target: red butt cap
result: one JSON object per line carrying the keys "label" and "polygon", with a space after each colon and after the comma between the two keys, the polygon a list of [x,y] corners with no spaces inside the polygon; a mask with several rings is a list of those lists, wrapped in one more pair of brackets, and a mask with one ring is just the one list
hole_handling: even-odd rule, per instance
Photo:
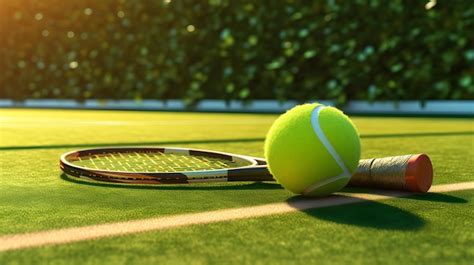
{"label": "red butt cap", "polygon": [[432,164],[429,158],[426,154],[417,154],[419,155],[414,155],[409,159],[405,174],[405,182],[407,187],[410,191],[417,192],[427,192],[430,188],[432,183],[433,175],[433,171]]}

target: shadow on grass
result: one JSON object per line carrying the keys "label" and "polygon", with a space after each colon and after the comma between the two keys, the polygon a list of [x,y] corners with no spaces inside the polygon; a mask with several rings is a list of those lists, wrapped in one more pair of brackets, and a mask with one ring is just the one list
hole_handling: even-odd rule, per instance
{"label": "shadow on grass", "polygon": [[[48,149],[73,148],[89,148],[98,147],[121,146],[144,146],[148,145],[153,146],[162,145],[160,146],[186,144],[202,144],[225,143],[233,143],[256,142],[263,142],[265,138],[260,137],[258,138],[224,139],[214,139],[192,140],[170,141],[140,142],[118,143],[105,143],[83,144],[67,144],[49,145],[27,146],[6,146],[0,147],[0,151],[17,150],[25,150]],[[411,137],[441,136],[451,136],[470,135],[474,135],[474,131],[453,131],[449,132],[432,132],[410,133],[388,134],[371,134],[361,135],[361,139],[384,138]]]}
{"label": "shadow on grass", "polygon": [[[423,227],[426,222],[420,217],[408,211],[389,205],[374,201],[363,200],[359,201],[355,201],[352,203],[334,206],[304,210],[301,211],[308,215],[320,219],[336,223],[377,229],[394,230],[417,230]],[[297,209],[298,202],[307,199],[298,196],[287,201],[291,205],[295,205]],[[345,196],[337,196],[341,198],[349,198]]]}
{"label": "shadow on grass", "polygon": [[215,185],[191,184],[165,184],[161,185],[131,184],[122,184],[116,183],[98,182],[83,180],[73,177],[69,176],[63,172],[59,177],[63,180],[79,184],[93,186],[109,188],[136,189],[169,190],[210,190],[208,191],[217,190],[270,190],[283,189],[280,185],[274,182],[241,182],[237,184],[231,183],[225,183],[225,185],[220,185],[217,181]]}
{"label": "shadow on grass", "polygon": [[[426,222],[420,217],[410,212],[381,202],[369,200],[357,199],[351,200],[350,194],[365,193],[389,196],[392,191],[357,188],[346,188],[342,191],[349,196],[339,195],[333,197],[349,201],[344,204],[327,207],[308,209],[300,208],[307,201],[316,200],[298,196],[293,197],[288,200],[289,204],[307,214],[316,218],[333,222],[338,223],[363,227],[368,227],[377,229],[394,230],[417,230],[424,226]],[[451,195],[439,193],[412,193],[406,192],[406,196],[396,198],[403,200],[415,200],[448,203],[467,203],[467,200]],[[321,198],[322,202],[326,198]],[[395,194],[400,192],[394,191]]]}
{"label": "shadow on grass", "polygon": [[427,193],[425,194],[417,194],[413,196],[408,197],[405,199],[411,199],[423,201],[441,202],[448,203],[465,203],[469,202],[465,199],[450,195],[446,194],[438,193]]}
{"label": "shadow on grass", "polygon": [[[407,199],[425,201],[439,202],[450,203],[467,203],[468,201],[462,198],[446,194],[429,192],[427,193],[407,193],[407,196],[402,198]],[[342,190],[342,192],[347,193],[366,193],[382,195],[387,195],[388,190],[383,190],[371,189],[355,187],[347,187]]]}

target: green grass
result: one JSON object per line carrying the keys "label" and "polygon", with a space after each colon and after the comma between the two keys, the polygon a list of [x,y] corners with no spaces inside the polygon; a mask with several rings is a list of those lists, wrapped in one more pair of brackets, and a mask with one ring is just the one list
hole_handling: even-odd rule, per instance
{"label": "green grass", "polygon": [[[276,116],[247,114],[214,114],[45,110],[16,110],[0,109],[0,235],[12,234],[187,213],[280,202],[290,199],[294,196],[275,183],[257,183],[176,185],[135,188],[77,183],[65,179],[58,167],[58,157],[66,151],[93,146],[136,144],[192,147],[261,156],[264,136]],[[267,217],[204,225],[54,246],[0,253],[0,264],[84,264],[203,263],[263,264],[288,263],[425,264],[471,264],[474,259],[473,191],[461,191],[447,194],[430,194],[377,202],[367,202]],[[453,183],[472,180],[472,168],[474,157],[474,123],[472,119],[389,118],[357,117],[353,119],[361,134],[364,158],[423,152],[429,154],[433,161],[435,172],[434,184]]]}

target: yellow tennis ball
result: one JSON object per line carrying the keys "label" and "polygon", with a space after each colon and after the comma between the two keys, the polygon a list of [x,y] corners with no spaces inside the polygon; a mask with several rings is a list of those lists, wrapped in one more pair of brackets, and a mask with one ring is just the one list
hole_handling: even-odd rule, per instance
{"label": "yellow tennis ball", "polygon": [[349,118],[336,108],[315,103],[296,106],[279,117],[270,128],[265,141],[265,156],[271,173],[280,184],[291,192],[308,196],[323,196],[341,189],[349,182],[350,178],[357,168],[361,153],[360,139],[356,128]]}

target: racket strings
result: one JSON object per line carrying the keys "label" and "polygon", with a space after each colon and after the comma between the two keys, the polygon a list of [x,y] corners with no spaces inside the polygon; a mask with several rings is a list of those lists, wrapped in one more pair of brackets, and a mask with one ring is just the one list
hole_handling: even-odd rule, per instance
{"label": "racket strings", "polygon": [[143,152],[117,152],[112,153],[96,154],[87,156],[83,156],[76,160],[74,164],[81,167],[93,169],[115,171],[140,172],[178,172],[187,171],[210,170],[227,169],[251,165],[247,164],[242,161],[237,161],[229,160],[207,156],[199,156],[180,153]]}

